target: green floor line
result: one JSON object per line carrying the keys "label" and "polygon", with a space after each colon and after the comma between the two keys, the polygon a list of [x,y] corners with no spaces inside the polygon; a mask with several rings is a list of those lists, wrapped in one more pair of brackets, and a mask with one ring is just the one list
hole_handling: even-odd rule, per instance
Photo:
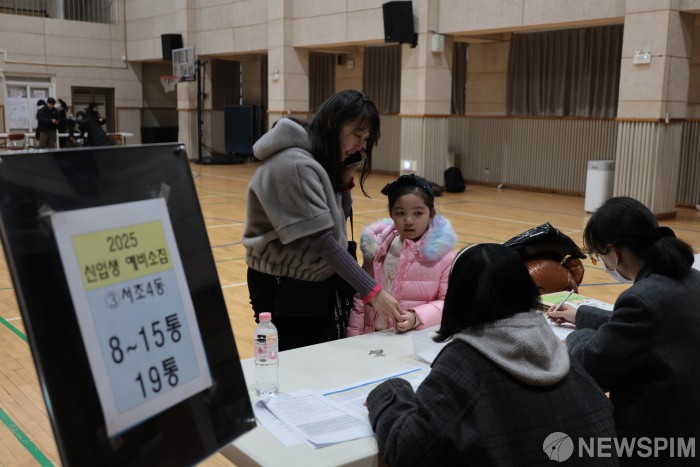
{"label": "green floor line", "polygon": [[26,449],[38,461],[41,466],[54,466],[49,460],[39,449],[0,407],[0,420]]}
{"label": "green floor line", "polygon": [[[0,407],[0,420],[7,426],[9,430],[39,463],[42,466],[53,466],[53,465],[12,420]],[[27,336],[15,327],[4,318],[0,317],[0,323],[4,324],[9,329],[27,343]]]}
{"label": "green floor line", "polygon": [[14,333],[27,343],[27,339],[26,335],[19,330],[6,320],[4,318],[0,317],[0,323],[4,324],[7,327]]}

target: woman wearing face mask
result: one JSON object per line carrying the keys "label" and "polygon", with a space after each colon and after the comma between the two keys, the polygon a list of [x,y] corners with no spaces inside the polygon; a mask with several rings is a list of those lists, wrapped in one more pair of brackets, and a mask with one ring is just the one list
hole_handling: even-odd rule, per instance
{"label": "woman wearing face mask", "polygon": [[[619,296],[611,312],[584,305],[576,309],[565,304],[559,311],[548,310],[549,316],[561,322],[573,322],[578,329],[567,337],[567,345],[572,358],[578,360],[603,389],[609,390],[614,407],[618,437],[665,437],[700,438],[700,391],[700,360],[697,355],[700,344],[700,272],[691,268],[694,260],[692,247],[676,237],[670,227],[659,227],[653,213],[638,201],[628,197],[617,197],[609,200],[591,216],[584,231],[584,245],[594,261],[600,261],[610,275],[623,281],[633,281],[633,285]],[[644,459],[635,459],[636,466]]]}

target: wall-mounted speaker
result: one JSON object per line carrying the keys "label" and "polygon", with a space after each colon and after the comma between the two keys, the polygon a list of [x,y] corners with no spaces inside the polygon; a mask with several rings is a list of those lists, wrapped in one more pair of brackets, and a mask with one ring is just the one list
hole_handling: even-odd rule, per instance
{"label": "wall-mounted speaker", "polygon": [[417,43],[417,35],[414,30],[413,10],[411,1],[390,1],[382,5],[383,9],[383,17],[385,38],[385,42],[411,43],[411,47],[415,47]]}
{"label": "wall-mounted speaker", "polygon": [[168,61],[172,61],[172,50],[177,49],[183,48],[183,40],[181,34],[162,34],[161,36],[162,50],[163,60]]}

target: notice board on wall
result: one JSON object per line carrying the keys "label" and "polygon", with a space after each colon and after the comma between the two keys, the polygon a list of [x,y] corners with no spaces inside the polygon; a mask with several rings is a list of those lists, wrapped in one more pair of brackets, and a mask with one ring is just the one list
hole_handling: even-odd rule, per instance
{"label": "notice board on wall", "polygon": [[177,143],[163,144],[70,149],[0,154],[0,232],[23,320],[63,465],[190,465],[198,463],[256,425],[184,145]]}

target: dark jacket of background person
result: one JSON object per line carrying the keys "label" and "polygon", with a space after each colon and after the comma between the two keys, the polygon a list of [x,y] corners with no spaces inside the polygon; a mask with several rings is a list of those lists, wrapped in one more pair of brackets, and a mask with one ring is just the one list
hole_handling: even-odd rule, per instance
{"label": "dark jacket of background person", "polygon": [[[41,99],[37,101],[37,114],[39,110],[46,105],[46,104],[45,100]],[[39,134],[39,130],[38,125],[36,129],[35,127],[35,139],[38,143],[40,135]],[[36,118],[36,113],[35,116]]]}
{"label": "dark jacket of background person", "polygon": [[57,136],[56,131],[59,121],[59,115],[57,110],[55,107],[56,101],[52,98],[48,98],[45,105],[38,110],[36,116],[38,124],[37,125],[37,133],[39,138],[36,142],[36,148],[56,148]]}
{"label": "dark jacket of background person", "polygon": [[59,118],[58,129],[59,133],[65,133],[67,130],[66,124],[66,120],[68,115],[68,107],[66,103],[62,99],[58,99],[56,109]]}
{"label": "dark jacket of background person", "polygon": [[[578,364],[571,362],[570,370],[562,372],[559,364],[546,363],[551,357],[541,344],[542,340],[522,318],[525,314],[549,326],[540,315],[533,312],[519,314],[503,321],[523,321],[506,332],[505,326],[491,342],[494,352],[478,349],[455,335],[455,341],[444,348],[433,364],[431,372],[415,393],[406,380],[392,379],[382,384],[369,395],[370,420],[381,452],[390,466],[421,466],[431,465],[518,466],[555,465],[543,450],[544,441],[551,433],[559,431],[569,435],[574,444],[574,453],[564,465],[617,465],[617,458],[578,458],[578,438],[613,437],[615,433],[611,405],[595,383]],[[531,335],[525,347],[518,350],[514,346],[518,338],[511,334],[518,329]],[[532,364],[523,364],[524,359],[535,357],[534,352],[541,352],[541,372]],[[501,366],[504,360],[511,359],[513,364],[509,370]],[[536,382],[538,378],[545,378],[549,383]],[[561,342],[558,346],[566,353]]]}
{"label": "dark jacket of background person", "polygon": [[99,104],[95,102],[91,102],[85,109],[86,115],[95,122],[100,125],[104,125],[106,123],[106,119],[100,114],[98,110]]}
{"label": "dark jacket of background person", "polygon": [[573,359],[578,360],[596,381],[609,392],[614,406],[618,437],[695,437],[695,443],[700,442],[700,271],[693,270],[684,278],[678,280],[656,273],[648,267],[639,272],[634,284],[619,296],[612,312],[588,306],[580,306],[575,317],[578,330],[567,336],[567,344]]}
{"label": "dark jacket of background person", "polygon": [[[57,110],[59,123],[58,124],[57,129],[59,133],[67,133],[68,131],[67,123],[68,115],[68,107],[66,103],[61,99],[57,99],[57,103],[56,110]],[[59,137],[59,143],[60,147],[67,147],[67,137]]]}
{"label": "dark jacket of background person", "polygon": [[37,125],[37,129],[39,132],[46,131],[56,131],[57,127],[57,123],[54,123],[53,120],[59,121],[59,113],[55,107],[52,108],[47,105],[43,105],[37,112],[36,116],[38,124]]}
{"label": "dark jacket of background person", "polygon": [[107,134],[100,124],[95,119],[90,118],[85,112],[81,111],[76,114],[76,121],[81,132],[87,134],[85,141],[85,146],[109,146],[113,145]]}

